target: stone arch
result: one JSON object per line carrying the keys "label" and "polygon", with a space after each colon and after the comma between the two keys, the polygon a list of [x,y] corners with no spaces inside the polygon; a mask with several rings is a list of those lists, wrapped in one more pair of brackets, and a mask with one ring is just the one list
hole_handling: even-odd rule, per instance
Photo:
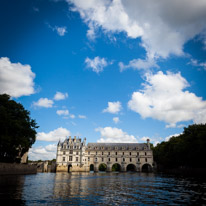
{"label": "stone arch", "polygon": [[72,165],[70,163],[68,166],[68,172],[71,172],[72,168]]}
{"label": "stone arch", "polygon": [[94,164],[90,164],[90,171],[94,171]]}
{"label": "stone arch", "polygon": [[137,169],[135,165],[133,164],[128,164],[126,170],[126,171],[130,171],[133,172],[137,171]]}
{"label": "stone arch", "polygon": [[107,169],[107,165],[104,163],[100,163],[102,164],[99,164],[98,170],[101,171],[106,171]]}
{"label": "stone arch", "polygon": [[152,172],[152,166],[149,164],[147,163],[143,165],[141,171],[144,172]]}
{"label": "stone arch", "polygon": [[121,170],[121,165],[117,163],[116,163],[112,165],[112,171],[116,171],[120,172],[122,169]]}

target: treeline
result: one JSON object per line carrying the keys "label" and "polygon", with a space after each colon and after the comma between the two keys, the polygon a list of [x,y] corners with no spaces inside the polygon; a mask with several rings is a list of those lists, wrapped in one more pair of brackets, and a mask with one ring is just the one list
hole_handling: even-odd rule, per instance
{"label": "treeline", "polygon": [[163,142],[154,147],[153,148],[154,161],[156,162],[158,167],[161,167],[169,169],[176,168],[206,168],[206,124],[193,124],[195,125],[191,125],[184,129],[183,133],[178,136],[170,138],[170,140],[166,142]]}

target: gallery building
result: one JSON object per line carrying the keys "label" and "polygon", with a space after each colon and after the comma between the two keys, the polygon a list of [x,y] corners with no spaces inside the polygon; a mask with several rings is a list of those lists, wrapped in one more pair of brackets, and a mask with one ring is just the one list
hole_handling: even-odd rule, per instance
{"label": "gallery building", "polygon": [[74,138],[69,137],[65,139],[62,143],[60,140],[57,146],[56,168],[56,172],[84,172],[95,171],[93,172],[104,171],[110,172],[113,171],[122,171],[120,172],[133,171],[141,172],[145,171],[149,172],[153,170],[153,153],[150,147],[149,138],[146,143],[88,143],[86,146],[86,138],[83,139],[83,141],[79,138],[74,137]]}

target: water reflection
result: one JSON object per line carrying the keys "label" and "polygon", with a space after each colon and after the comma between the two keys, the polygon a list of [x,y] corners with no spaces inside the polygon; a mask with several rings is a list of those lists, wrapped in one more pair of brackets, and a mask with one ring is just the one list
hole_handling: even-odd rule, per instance
{"label": "water reflection", "polygon": [[25,179],[23,175],[19,175],[15,176],[11,175],[2,175],[4,176],[0,176],[0,198],[2,201],[3,202],[7,202],[7,205],[25,205],[25,202],[22,197],[22,193],[24,184],[24,179]]}
{"label": "water reflection", "polygon": [[[172,176],[138,173],[55,173],[41,173],[36,175],[19,176],[10,181],[10,178],[6,180],[6,179],[0,181],[0,198],[4,197],[11,200],[21,200],[20,204],[24,205],[136,205],[202,205],[206,204],[206,180],[195,178],[185,178]],[[3,184],[5,189],[1,189]]]}

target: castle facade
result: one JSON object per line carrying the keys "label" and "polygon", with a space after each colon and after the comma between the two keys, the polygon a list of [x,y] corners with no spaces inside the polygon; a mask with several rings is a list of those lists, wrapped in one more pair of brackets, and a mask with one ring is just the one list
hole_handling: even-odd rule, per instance
{"label": "castle facade", "polygon": [[115,171],[119,171],[123,172],[130,171],[136,171],[138,172],[147,171],[149,172],[153,170],[153,153],[150,147],[149,138],[146,143],[88,143],[86,146],[86,138],[82,139],[74,137],[74,138],[68,137],[63,142],[59,142],[57,146],[56,168],[56,172],[87,172],[92,171],[96,172],[101,171],[109,171],[107,172]]}

